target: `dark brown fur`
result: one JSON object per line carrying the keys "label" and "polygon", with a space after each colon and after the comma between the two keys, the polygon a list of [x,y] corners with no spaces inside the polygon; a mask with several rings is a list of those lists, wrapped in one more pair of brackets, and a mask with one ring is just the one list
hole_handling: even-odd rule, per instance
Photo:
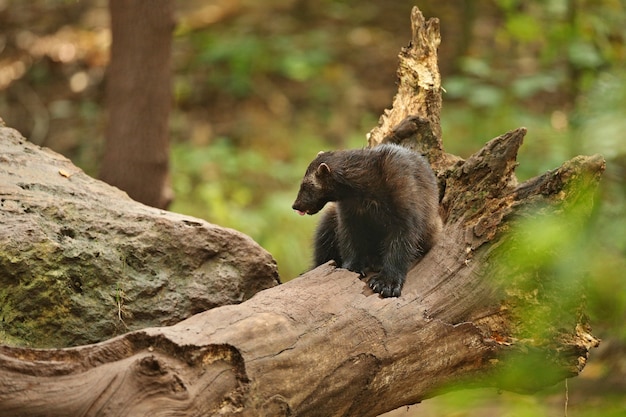
{"label": "dark brown fur", "polygon": [[370,287],[384,297],[399,296],[407,273],[412,264],[423,256],[434,244],[441,227],[441,220],[438,213],[438,191],[435,177],[425,158],[399,145],[384,144],[372,149],[351,150],[320,153],[310,164],[305,174],[293,208],[301,214],[316,214],[329,202],[335,202],[322,216],[315,235],[315,266],[334,259],[339,266],[363,274],[372,271],[377,271],[369,280]]}

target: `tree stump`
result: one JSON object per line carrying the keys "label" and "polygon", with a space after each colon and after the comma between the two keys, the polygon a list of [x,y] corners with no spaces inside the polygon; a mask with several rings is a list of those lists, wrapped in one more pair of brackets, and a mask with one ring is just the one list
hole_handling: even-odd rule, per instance
{"label": "tree stump", "polygon": [[[441,101],[436,49],[439,42],[438,20],[425,20],[417,8],[412,9],[413,40],[400,56],[398,96],[369,137],[371,146],[386,141],[401,143],[427,155],[437,173],[441,189],[441,211],[445,226],[438,244],[410,271],[401,297],[381,299],[356,274],[327,263],[289,282],[260,292],[241,304],[216,308],[193,316],[172,326],[141,329],[95,345],[56,350],[0,347],[0,408],[3,416],[37,415],[56,416],[66,415],[297,416],[375,416],[398,407],[419,402],[452,385],[491,386],[520,391],[533,391],[578,374],[585,365],[589,349],[599,343],[590,333],[575,297],[563,302],[562,292],[549,272],[515,263],[515,255],[522,253],[532,256],[537,248],[529,247],[523,219],[575,213],[573,220],[583,222],[605,162],[600,156],[576,157],[559,168],[519,184],[515,177],[516,153],[527,130],[520,128],[495,138],[466,160],[444,153],[438,121]],[[534,366],[546,372],[514,372],[518,363]]]}

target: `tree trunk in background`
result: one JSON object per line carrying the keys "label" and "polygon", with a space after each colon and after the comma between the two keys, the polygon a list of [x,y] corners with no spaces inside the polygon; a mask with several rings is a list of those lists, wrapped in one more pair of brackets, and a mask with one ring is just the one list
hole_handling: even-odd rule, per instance
{"label": "tree trunk in background", "polygon": [[106,91],[109,118],[107,123],[105,152],[100,173],[101,179],[127,192],[131,198],[148,205],[165,209],[171,201],[172,194],[169,188],[168,160],[169,154],[168,118],[171,106],[171,55],[172,31],[174,26],[173,3],[169,0],[142,1],[138,0],[109,0],[111,19],[112,44]]}

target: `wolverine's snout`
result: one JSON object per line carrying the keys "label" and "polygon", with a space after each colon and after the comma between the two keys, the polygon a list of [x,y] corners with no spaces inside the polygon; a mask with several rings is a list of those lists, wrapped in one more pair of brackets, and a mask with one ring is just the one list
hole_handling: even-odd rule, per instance
{"label": "wolverine's snout", "polygon": [[302,216],[306,214],[308,213],[306,212],[308,211],[304,210],[297,202],[292,205],[292,209]]}

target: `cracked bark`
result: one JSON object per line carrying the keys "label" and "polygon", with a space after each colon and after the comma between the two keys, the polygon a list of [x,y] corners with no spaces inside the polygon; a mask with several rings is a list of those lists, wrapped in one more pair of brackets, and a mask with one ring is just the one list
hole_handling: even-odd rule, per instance
{"label": "cracked bark", "polygon": [[[400,56],[398,96],[369,136],[370,146],[387,141],[399,142],[427,155],[438,176],[441,189],[441,212],[446,226],[438,243],[408,274],[402,297],[382,299],[371,292],[357,274],[325,264],[283,285],[262,291],[241,305],[220,307],[193,316],[173,326],[142,329],[99,344],[59,350],[40,350],[0,347],[0,408],[5,416],[32,415],[143,415],[338,416],[372,416],[434,396],[443,388],[460,381],[476,386],[490,386],[530,392],[581,372],[590,349],[597,344],[577,306],[563,307],[558,289],[544,285],[554,278],[544,273],[538,282],[522,279],[529,274],[536,278],[539,273],[499,262],[508,244],[520,242],[513,231],[519,219],[568,212],[569,208],[586,206],[605,166],[601,156],[577,157],[553,171],[520,184],[515,177],[516,156],[526,131],[522,127],[493,139],[466,161],[444,152],[438,120],[441,101],[436,49],[439,43],[438,21],[426,21],[416,7],[412,12],[413,40]],[[516,357],[531,358],[546,372],[513,380],[499,377]],[[542,331],[538,333],[523,309],[526,295],[539,293],[535,300],[551,322],[542,323]]]}

